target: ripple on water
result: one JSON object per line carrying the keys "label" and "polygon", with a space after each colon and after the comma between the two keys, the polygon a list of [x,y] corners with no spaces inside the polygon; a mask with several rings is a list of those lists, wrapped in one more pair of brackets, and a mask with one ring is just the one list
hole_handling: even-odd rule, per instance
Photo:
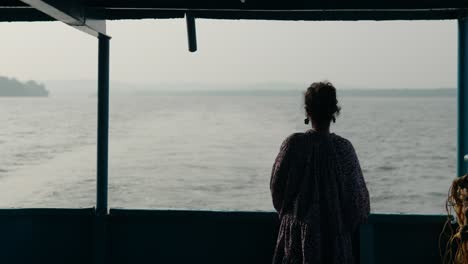
{"label": "ripple on water", "polygon": [[394,178],[392,177],[381,177],[381,181],[384,182],[390,182],[394,181]]}
{"label": "ripple on water", "polygon": [[431,160],[446,160],[450,158],[446,156],[431,156]]}
{"label": "ripple on water", "polygon": [[27,155],[26,153],[17,153],[13,156],[16,158],[20,160],[24,159],[28,156]]}
{"label": "ripple on water", "polygon": [[396,170],[397,168],[396,166],[385,165],[377,167],[377,170],[382,171],[389,171]]}
{"label": "ripple on water", "polygon": [[432,192],[428,192],[427,195],[431,197],[444,198],[448,195],[447,194],[442,192],[438,192],[430,191]]}

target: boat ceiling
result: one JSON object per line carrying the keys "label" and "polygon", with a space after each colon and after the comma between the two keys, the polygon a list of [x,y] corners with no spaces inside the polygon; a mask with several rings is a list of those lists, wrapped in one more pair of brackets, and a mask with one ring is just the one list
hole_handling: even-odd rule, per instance
{"label": "boat ceiling", "polygon": [[[376,20],[426,20],[455,19],[467,16],[468,0],[282,0],[150,0],[75,0],[83,10],[86,19],[108,20],[137,19],[160,19],[183,18],[188,11],[196,18],[219,19],[244,19],[267,20]],[[0,0],[0,21],[50,21],[54,19],[18,0]]]}

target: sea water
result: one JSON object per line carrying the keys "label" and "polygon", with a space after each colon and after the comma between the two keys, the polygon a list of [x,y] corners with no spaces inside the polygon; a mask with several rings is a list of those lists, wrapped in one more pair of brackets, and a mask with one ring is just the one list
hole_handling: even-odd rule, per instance
{"label": "sea water", "polygon": [[[273,210],[269,189],[271,167],[283,139],[291,133],[306,130],[301,96],[225,96],[208,95],[199,96],[171,96],[111,96],[110,105],[109,174],[109,206],[124,208],[161,208],[266,211]],[[447,192],[456,170],[456,97],[373,97],[345,96],[339,99],[343,112],[332,127],[332,131],[350,140],[356,149],[370,193],[372,212],[443,213]],[[95,97],[65,97],[43,98],[0,98],[0,207],[91,207],[95,204],[97,101]]]}

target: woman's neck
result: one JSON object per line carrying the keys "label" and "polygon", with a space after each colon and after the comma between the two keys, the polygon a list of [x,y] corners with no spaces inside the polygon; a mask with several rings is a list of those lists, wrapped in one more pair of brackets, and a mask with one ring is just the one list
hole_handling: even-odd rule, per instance
{"label": "woman's neck", "polygon": [[325,134],[329,134],[330,132],[330,126],[319,126],[312,124],[312,130],[319,133]]}

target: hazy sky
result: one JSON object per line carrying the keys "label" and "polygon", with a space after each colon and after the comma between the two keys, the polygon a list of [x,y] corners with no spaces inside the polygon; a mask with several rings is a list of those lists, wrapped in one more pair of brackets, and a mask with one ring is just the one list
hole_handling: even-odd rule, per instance
{"label": "hazy sky", "polygon": [[[455,21],[383,22],[290,22],[197,20],[198,53],[188,53],[185,20],[142,20],[133,21],[108,22],[108,31],[111,35],[111,80],[116,81],[141,84],[188,82],[211,83],[257,83],[273,81],[307,83],[317,80],[328,79],[340,87],[389,88],[425,88],[456,87],[457,30]],[[97,40],[86,34],[60,23],[0,23],[2,37],[0,53],[0,75],[41,81],[54,80],[82,80],[96,79],[97,69]]]}

